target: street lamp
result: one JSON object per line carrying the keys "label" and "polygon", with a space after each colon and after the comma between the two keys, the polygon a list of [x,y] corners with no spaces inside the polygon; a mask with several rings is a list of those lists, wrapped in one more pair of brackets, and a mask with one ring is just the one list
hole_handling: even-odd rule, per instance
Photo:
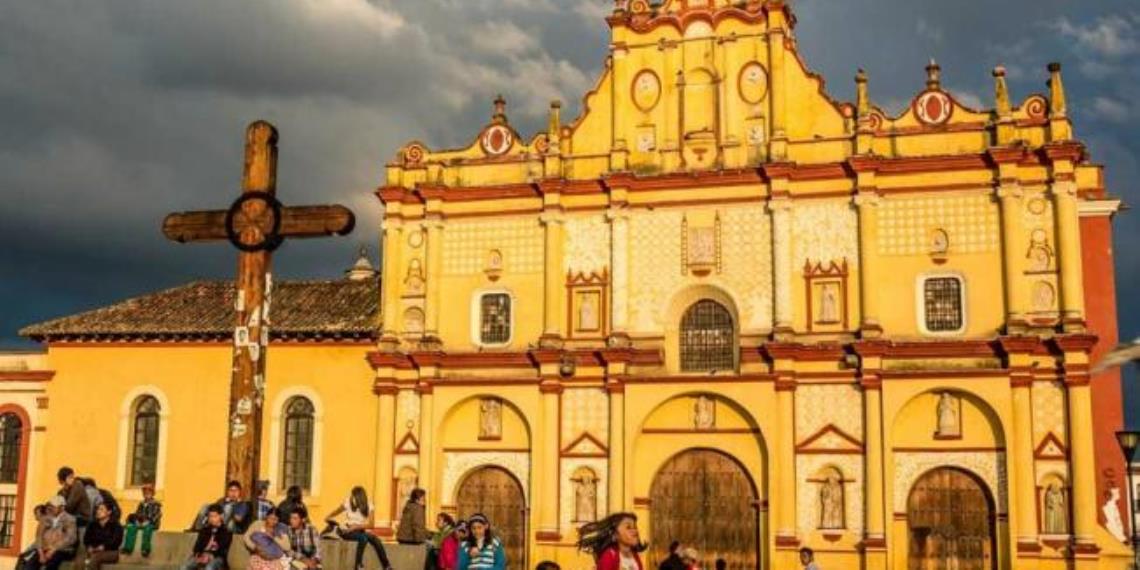
{"label": "street lamp", "polygon": [[1131,537],[1131,543],[1134,553],[1134,568],[1140,569],[1140,535],[1135,527],[1136,519],[1135,504],[1133,496],[1132,464],[1135,458],[1136,451],[1140,444],[1140,432],[1134,431],[1118,431],[1116,435],[1118,443],[1125,457],[1126,469],[1126,483],[1128,487],[1128,501],[1129,525]]}

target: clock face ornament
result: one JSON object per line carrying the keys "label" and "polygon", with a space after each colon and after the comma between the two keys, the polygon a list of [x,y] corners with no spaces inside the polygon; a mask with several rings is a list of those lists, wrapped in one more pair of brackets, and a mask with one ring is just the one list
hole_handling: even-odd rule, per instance
{"label": "clock face ornament", "polygon": [[647,112],[652,110],[656,106],[661,94],[661,84],[656,74],[650,70],[643,70],[635,76],[632,88],[632,96],[634,104],[643,112]]}
{"label": "clock face ornament", "polygon": [[742,100],[750,104],[757,104],[763,101],[767,94],[768,90],[768,75],[763,65],[758,62],[752,62],[745,65],[741,70],[739,80],[739,93]]}

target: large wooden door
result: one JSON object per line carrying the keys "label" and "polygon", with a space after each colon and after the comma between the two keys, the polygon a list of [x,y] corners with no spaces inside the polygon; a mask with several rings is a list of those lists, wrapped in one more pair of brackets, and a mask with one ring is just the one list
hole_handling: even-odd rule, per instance
{"label": "large wooden door", "polygon": [[952,468],[940,468],[927,473],[916,482],[909,495],[907,517],[909,534],[908,557],[908,570],[991,570],[996,568],[993,502],[982,484],[968,473]]}
{"label": "large wooden door", "polygon": [[730,570],[753,570],[759,567],[759,517],[755,487],[750,477],[738,463],[727,455],[712,450],[690,450],[674,456],[658,471],[651,488],[651,519],[650,561],[653,568],[668,556],[668,545],[675,540],[698,550],[702,558],[701,568],[715,569],[715,559],[724,558]]}
{"label": "large wooden door", "polygon": [[493,532],[503,544],[507,559],[507,568],[520,570],[528,567],[526,557],[526,507],[522,489],[518,481],[507,471],[498,467],[489,466],[476,469],[467,475],[459,487],[457,501],[458,515],[465,519],[476,513],[481,513],[489,519]]}

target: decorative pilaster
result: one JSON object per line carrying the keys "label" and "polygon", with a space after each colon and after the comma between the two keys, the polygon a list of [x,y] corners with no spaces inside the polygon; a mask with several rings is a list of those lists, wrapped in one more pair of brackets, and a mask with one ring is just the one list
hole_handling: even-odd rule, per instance
{"label": "decorative pilaster", "polygon": [[1001,208],[1003,267],[1004,271],[1007,333],[1011,334],[1024,331],[1028,324],[1026,317],[1026,297],[1022,275],[1024,270],[1025,249],[1023,243],[1022,213],[1023,203],[1023,190],[1016,180],[1003,179],[999,184],[997,192]]}
{"label": "decorative pilaster", "polygon": [[1094,437],[1093,427],[1094,423],[1091,396],[1089,354],[1093,342],[1081,342],[1087,339],[1095,341],[1095,337],[1075,335],[1056,339],[1057,344],[1064,354],[1063,371],[1067,391],[1070,467],[1072,490],[1074,549],[1078,554],[1094,554],[1099,550],[1095,543],[1096,528],[1098,524],[1098,505]]}
{"label": "decorative pilaster", "polygon": [[785,45],[787,34],[786,28],[787,24],[785,12],[781,9],[767,10],[769,19],[768,50],[770,73],[770,110],[772,135],[770,140],[769,155],[772,161],[781,162],[787,159],[786,100],[786,52]]}
{"label": "decorative pilaster", "polygon": [[1051,188],[1056,219],[1058,260],[1060,272],[1062,321],[1065,332],[1080,332],[1084,330],[1085,314],[1080,225],[1079,219],[1077,186],[1073,169],[1073,161],[1076,151],[1069,146],[1047,148],[1047,153],[1053,161],[1052,166],[1053,171]]}
{"label": "decorative pilaster", "polygon": [[[793,280],[792,245],[792,205],[790,197],[785,193],[775,195],[778,180],[772,180],[773,195],[767,204],[772,217],[773,264],[774,310],[775,321],[774,328],[774,337],[778,340],[787,340],[793,333],[794,318],[791,289]],[[781,180],[785,186],[786,180]]]}
{"label": "decorative pilaster", "polygon": [[629,213],[623,209],[612,208],[606,213],[611,227],[611,268],[612,280],[611,293],[612,299],[611,318],[613,337],[618,338],[628,336],[629,325],[628,321],[629,263]]}
{"label": "decorative pilaster", "polygon": [[861,186],[853,201],[858,209],[859,226],[861,318],[861,335],[866,338],[873,338],[882,335],[878,297],[879,260],[878,249],[878,207],[881,200],[873,187]]}
{"label": "decorative pilaster", "polygon": [[543,437],[542,453],[540,458],[541,472],[546,476],[536,479],[540,489],[539,510],[539,540],[556,540],[560,539],[559,516],[560,512],[559,503],[559,434],[560,400],[563,389],[558,378],[545,379],[540,386],[541,394]]}
{"label": "decorative pilaster", "polygon": [[565,289],[565,277],[563,266],[564,219],[560,212],[545,212],[540,217],[540,221],[544,226],[545,235],[544,296],[544,326],[540,345],[560,347],[564,337],[562,331],[565,312],[563,301]]}
{"label": "decorative pilaster", "polygon": [[395,406],[398,389],[394,384],[383,384],[373,388],[379,399],[378,405],[377,442],[375,459],[376,463],[375,472],[376,476],[373,494],[376,510],[375,523],[382,533],[391,533],[393,517],[391,501],[387,499],[392,496],[394,437],[396,432],[395,419]]}
{"label": "decorative pilaster", "polygon": [[[418,453],[418,470],[419,485],[426,489],[438,488],[432,483],[437,471],[434,464],[433,437],[436,428],[433,417],[434,391],[431,383],[421,381],[416,389],[420,398]],[[428,502],[435,505],[434,512],[439,512],[439,508],[443,503],[444,497],[433,497],[429,495]]]}
{"label": "decorative pilaster", "polygon": [[882,382],[880,374],[882,366],[882,350],[884,346],[880,341],[861,342],[855,347],[860,360],[860,384],[863,396],[865,481],[864,498],[865,534],[863,540],[863,547],[867,558],[864,565],[869,568],[882,568],[886,566],[886,514],[884,452],[884,436],[882,414]]}
{"label": "decorative pilaster", "polygon": [[794,548],[798,546],[796,519],[796,497],[795,430],[795,398],[796,384],[793,361],[787,358],[775,357],[772,364],[777,377],[775,382],[777,413],[777,420],[774,469],[776,474],[777,488],[783,490],[775,496],[776,503],[776,548]]}
{"label": "decorative pilaster", "polygon": [[1012,522],[1012,531],[1015,536],[1018,555],[1036,555],[1041,549],[1038,539],[1037,506],[1033,427],[1032,392],[1033,377],[1032,368],[1033,360],[1032,355],[1039,342],[1037,337],[1005,337],[1000,340],[1006,356],[1006,363],[1009,370],[1013,405],[1013,436],[1008,465],[1012,482],[1014,518]]}
{"label": "decorative pilaster", "polygon": [[400,291],[401,279],[399,278],[403,233],[402,221],[388,217],[385,221],[384,236],[383,276],[382,280],[383,290],[383,319],[382,334],[386,341],[396,341],[399,323]]}
{"label": "decorative pilaster", "polygon": [[443,222],[436,218],[423,222],[423,228],[426,234],[427,266],[425,320],[425,338],[434,339],[439,339],[439,329],[442,277]]}

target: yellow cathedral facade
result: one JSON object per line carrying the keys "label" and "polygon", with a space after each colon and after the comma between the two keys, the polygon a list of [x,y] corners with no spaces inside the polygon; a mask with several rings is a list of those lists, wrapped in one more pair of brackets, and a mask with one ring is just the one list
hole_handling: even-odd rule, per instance
{"label": "yellow cathedral facade", "polygon": [[[674,538],[700,551],[707,567],[724,557],[730,569],[794,569],[804,546],[828,569],[1124,569],[1131,558],[1123,464],[1112,436],[1121,423],[1120,376],[1091,367],[1117,339],[1110,222],[1119,207],[1070,122],[1060,65],[1049,65],[1047,90],[1015,99],[1000,67],[994,70],[993,107],[973,110],[944,88],[937,63],[915,72],[915,97],[897,116],[874,105],[872,80],[859,72],[855,102],[835,101],[797,53],[794,14],[781,0],[619,0],[606,20],[613,33],[603,72],[572,122],[552,102],[547,129],[528,138],[511,126],[505,101],[496,99],[491,119],[464,149],[442,150],[411,141],[386,166],[380,276],[363,261],[341,281],[281,282],[274,287],[261,468],[273,499],[300,484],[315,515],[331,511],[355,484],[364,485],[377,505],[376,534],[392,538],[403,500],[414,486],[427,489],[429,514],[485,512],[503,537],[512,569],[551,559],[571,570],[593,566],[574,546],[577,526],[615,511],[635,512],[654,567]],[[29,327],[22,333],[43,343],[45,354],[0,356],[0,545],[9,555],[31,539],[31,506],[55,491],[54,471],[65,464],[94,477],[132,507],[142,483],[155,483],[174,531],[186,525],[200,504],[220,494],[225,462],[234,287],[223,283],[199,282]]]}

